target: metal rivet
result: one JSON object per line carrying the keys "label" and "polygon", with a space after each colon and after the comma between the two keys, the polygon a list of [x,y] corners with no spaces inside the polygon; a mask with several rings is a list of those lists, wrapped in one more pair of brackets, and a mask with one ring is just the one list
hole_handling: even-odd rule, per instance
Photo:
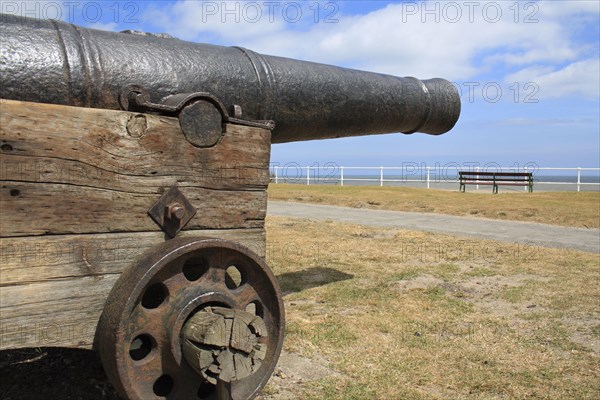
{"label": "metal rivet", "polygon": [[165,213],[167,218],[173,220],[181,220],[185,215],[185,209],[181,204],[177,203],[170,203],[166,208],[166,213]]}
{"label": "metal rivet", "polygon": [[233,117],[236,118],[241,119],[242,117],[242,109],[240,105],[233,105]]}

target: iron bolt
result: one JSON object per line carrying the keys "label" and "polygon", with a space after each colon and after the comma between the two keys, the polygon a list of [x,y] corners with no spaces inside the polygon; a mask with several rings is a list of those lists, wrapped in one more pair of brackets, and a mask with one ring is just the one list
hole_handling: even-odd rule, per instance
{"label": "iron bolt", "polygon": [[181,220],[185,215],[185,208],[180,204],[176,202],[169,204],[166,208],[166,216],[168,219],[175,220]]}
{"label": "iron bolt", "polygon": [[233,117],[238,119],[242,118],[242,110],[241,106],[237,105],[233,105]]}

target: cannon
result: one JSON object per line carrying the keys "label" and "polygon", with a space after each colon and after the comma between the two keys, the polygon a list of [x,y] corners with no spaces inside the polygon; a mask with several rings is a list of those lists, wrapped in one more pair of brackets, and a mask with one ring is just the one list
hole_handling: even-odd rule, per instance
{"label": "cannon", "polygon": [[253,399],[263,388],[276,366],[284,338],[284,307],[277,280],[265,262],[265,221],[271,144],[308,140],[395,132],[441,134],[453,128],[460,114],[460,101],[453,84],[441,79],[401,78],[255,53],[247,49],[185,42],[165,35],[97,31],[59,22],[2,15],[0,54],[0,215],[0,301],[2,305],[0,349],[46,346],[72,347],[97,350],[110,380],[122,396],[129,399]]}

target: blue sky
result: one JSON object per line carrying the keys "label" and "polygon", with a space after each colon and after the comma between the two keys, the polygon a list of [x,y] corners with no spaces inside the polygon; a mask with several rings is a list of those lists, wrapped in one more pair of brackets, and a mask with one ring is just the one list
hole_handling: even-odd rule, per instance
{"label": "blue sky", "polygon": [[432,163],[496,163],[507,166],[534,163],[539,166],[564,167],[568,166],[599,167],[600,160],[600,1],[418,1],[402,2],[380,1],[264,1],[127,1],[65,2],[43,1],[2,1],[2,11],[61,19],[81,25],[108,30],[136,29],[151,32],[165,32],[181,39],[225,45],[240,45],[259,52],[402,76],[414,76],[420,78],[443,77],[456,83],[462,94],[462,115],[455,128],[443,136],[396,134],[273,145],[272,160],[276,163],[296,162],[302,165],[332,163],[349,166],[400,166],[403,162]]}

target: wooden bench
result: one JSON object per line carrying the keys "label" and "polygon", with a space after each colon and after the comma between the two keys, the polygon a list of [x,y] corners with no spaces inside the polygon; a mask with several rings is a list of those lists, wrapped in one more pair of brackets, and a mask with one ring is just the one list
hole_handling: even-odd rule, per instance
{"label": "wooden bench", "polygon": [[526,172],[483,172],[459,171],[460,191],[465,192],[466,185],[470,184],[483,185],[493,185],[493,193],[498,193],[498,186],[524,186],[528,187],[528,192],[533,192],[533,177],[532,173]]}

